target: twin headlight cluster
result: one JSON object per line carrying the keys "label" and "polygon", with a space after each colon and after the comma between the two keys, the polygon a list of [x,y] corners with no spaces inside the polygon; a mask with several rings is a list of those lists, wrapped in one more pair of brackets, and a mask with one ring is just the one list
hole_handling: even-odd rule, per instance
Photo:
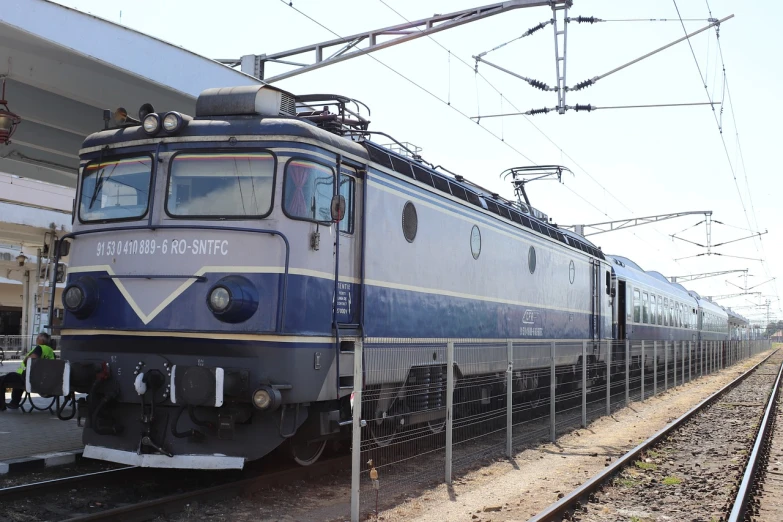
{"label": "twin headlight cluster", "polygon": [[[207,293],[207,306],[216,318],[223,322],[230,323],[239,323],[248,319],[258,310],[259,298],[259,293],[255,285],[244,276],[232,275],[221,279],[211,287]],[[64,307],[78,318],[83,319],[92,314],[98,301],[98,288],[96,280],[89,276],[84,276],[71,282],[64,290],[62,299]]]}
{"label": "twin headlight cluster", "polygon": [[179,131],[187,125],[187,123],[191,118],[178,112],[172,111],[161,115],[154,113],[146,114],[141,121],[142,127],[145,133],[151,136],[155,135],[163,129],[169,134],[173,134]]}

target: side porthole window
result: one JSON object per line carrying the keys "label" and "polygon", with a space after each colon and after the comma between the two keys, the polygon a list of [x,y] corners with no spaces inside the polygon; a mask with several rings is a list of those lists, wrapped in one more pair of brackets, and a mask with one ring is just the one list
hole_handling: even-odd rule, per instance
{"label": "side porthole window", "polygon": [[529,270],[531,274],[535,272],[536,266],[536,254],[535,250],[533,246],[529,246],[529,251],[528,260]]}
{"label": "side porthole window", "polygon": [[415,207],[412,202],[408,201],[404,206],[402,216],[402,227],[404,236],[409,243],[413,242],[417,234],[418,222],[417,212]]}
{"label": "side porthole window", "polygon": [[472,255],[474,259],[478,259],[481,251],[481,236],[479,228],[475,224],[472,228],[470,238],[470,246]]}
{"label": "side porthole window", "polygon": [[573,261],[572,259],[569,263],[569,280],[571,284],[573,284],[575,279],[575,266]]}

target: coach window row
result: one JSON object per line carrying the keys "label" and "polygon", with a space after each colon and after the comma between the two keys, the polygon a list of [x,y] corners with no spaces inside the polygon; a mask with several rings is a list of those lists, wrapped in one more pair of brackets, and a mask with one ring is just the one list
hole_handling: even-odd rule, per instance
{"label": "coach window row", "polygon": [[633,288],[633,305],[634,307],[633,318],[634,323],[677,327],[693,329],[695,324],[693,310],[687,306],[672,299],[644,291],[638,288]]}
{"label": "coach window row", "polygon": [[720,333],[728,333],[728,325],[727,320],[709,312],[703,311],[702,314],[702,330]]}

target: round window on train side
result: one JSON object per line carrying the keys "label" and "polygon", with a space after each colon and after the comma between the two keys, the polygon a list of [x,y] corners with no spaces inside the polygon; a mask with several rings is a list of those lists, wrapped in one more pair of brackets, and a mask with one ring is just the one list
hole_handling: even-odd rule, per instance
{"label": "round window on train side", "polygon": [[475,224],[471,231],[470,242],[471,252],[474,259],[478,259],[481,251],[481,236],[479,228]]}
{"label": "round window on train side", "polygon": [[532,275],[535,271],[536,267],[536,255],[535,248],[532,246],[529,247],[528,262],[529,270]]}
{"label": "round window on train side", "polygon": [[415,207],[412,202],[409,201],[405,203],[402,214],[402,228],[404,236],[409,243],[413,242],[417,234],[418,222],[417,212]]}

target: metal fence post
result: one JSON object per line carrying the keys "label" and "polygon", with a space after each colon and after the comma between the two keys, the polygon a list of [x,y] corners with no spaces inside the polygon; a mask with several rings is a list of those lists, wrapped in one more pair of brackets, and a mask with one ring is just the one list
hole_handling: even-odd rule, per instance
{"label": "metal fence post", "polygon": [[630,356],[630,343],[628,339],[625,342],[625,405],[627,406],[631,400],[629,400],[630,394]]}
{"label": "metal fence post", "polygon": [[551,352],[550,375],[550,434],[551,442],[555,443],[556,437],[556,380],[555,368],[556,364],[555,358],[556,356],[556,348],[555,341],[551,341]]}
{"label": "metal fence post", "polygon": [[587,421],[587,412],[586,408],[587,398],[587,341],[583,339],[582,344],[582,427],[586,429]]}
{"label": "metal fence post", "polygon": [[657,341],[654,341],[653,345],[654,349],[653,366],[653,375],[654,379],[653,386],[653,396],[657,395]]}
{"label": "metal fence post", "polygon": [[610,400],[611,394],[611,373],[612,351],[612,346],[611,341],[607,341],[607,347],[606,370],[606,414],[609,415],[611,414]]}
{"label": "metal fence post", "polygon": [[513,437],[512,428],[512,412],[513,390],[513,341],[509,340],[507,342],[507,355],[508,363],[506,380],[507,394],[506,403],[507,407],[506,416],[506,455],[509,459],[513,457],[512,450],[512,441]]}
{"label": "metal fence post", "polygon": [[688,368],[688,381],[691,382],[692,380],[692,341],[688,341],[688,359],[689,363]]}
{"label": "metal fence post", "polygon": [[664,341],[664,391],[668,390],[668,341]]}
{"label": "metal fence post", "polygon": [[363,376],[362,366],[363,356],[363,340],[357,339],[354,344],[354,380],[352,422],[351,475],[351,522],[359,522],[360,518],[360,490],[361,484],[360,480],[361,462],[361,423]]}
{"label": "metal fence post", "polygon": [[698,345],[699,361],[698,359],[699,367],[699,377],[703,376],[704,372],[704,368],[703,347],[703,342],[701,339],[698,341]]}
{"label": "metal fence post", "polygon": [[681,349],[680,350],[682,358],[681,365],[681,384],[685,384],[685,361],[686,357],[685,352],[685,341],[680,341],[680,345]]}
{"label": "metal fence post", "polygon": [[646,363],[645,356],[645,343],[643,339],[641,342],[641,375],[640,396],[640,400],[644,401],[645,397],[644,393],[645,379],[645,367]]}
{"label": "metal fence post", "polygon": [[675,387],[676,389],[677,383],[677,341],[673,341],[672,346],[673,344],[673,387]]}
{"label": "metal fence post", "polygon": [[448,485],[452,483],[452,461],[453,439],[453,405],[454,383],[454,344],[452,340],[447,343],[447,386],[446,409],[446,424],[445,429],[446,435],[445,458],[445,481]]}

